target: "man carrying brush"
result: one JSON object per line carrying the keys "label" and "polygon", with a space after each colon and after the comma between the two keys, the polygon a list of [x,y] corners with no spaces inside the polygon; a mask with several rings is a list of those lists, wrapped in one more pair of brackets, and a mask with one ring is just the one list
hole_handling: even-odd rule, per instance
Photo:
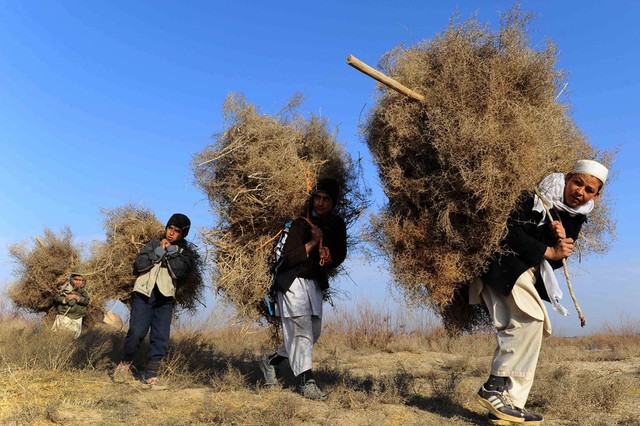
{"label": "man carrying brush", "polygon": [[90,296],[84,288],[85,284],[84,274],[80,267],[70,274],[69,282],[62,286],[54,298],[57,314],[51,330],[67,330],[73,333],[74,340],[81,336],[83,318],[86,316],[88,306],[90,302]]}
{"label": "man carrying brush", "polygon": [[[532,194],[525,197],[508,219],[507,234],[502,243],[505,250],[493,259],[484,275],[474,281],[470,290],[470,303],[475,304],[483,302],[487,307],[496,331],[498,345],[494,353],[490,377],[477,393],[476,400],[489,411],[488,418],[490,424],[497,425],[521,424],[540,425],[544,417],[524,409],[533,381],[543,336],[551,335],[551,324],[543,300],[550,301],[555,309],[566,315],[566,310],[558,303],[561,295],[553,270],[562,266],[562,261],[570,255],[587,214],[594,208],[594,202],[600,195],[608,174],[607,168],[593,160],[579,160],[568,174],[553,173],[541,181],[538,189],[544,200]],[[544,202],[554,217],[560,217],[559,222],[547,217]]]}
{"label": "man carrying brush", "polygon": [[337,268],[344,260],[347,254],[346,227],[343,219],[333,213],[339,197],[339,185],[335,179],[326,178],[319,180],[311,195],[306,217],[300,217],[293,221],[283,251],[283,262],[276,274],[274,289],[277,294],[277,310],[282,322],[284,343],[275,353],[261,360],[260,367],[265,377],[266,384],[272,386],[277,384],[275,367],[287,358],[298,382],[298,391],[305,397],[315,400],[325,400],[327,395],[317,386],[312,370],[313,346],[319,337],[321,332],[323,293],[329,286],[327,271]]}
{"label": "man carrying brush", "polygon": [[170,342],[170,329],[176,292],[177,288],[194,267],[194,254],[185,239],[190,230],[191,222],[185,214],[176,213],[171,216],[166,225],[164,233],[161,237],[150,240],[137,255],[133,267],[136,278],[132,294],[131,311],[128,331],[124,343],[124,354],[113,375],[114,381],[119,382],[127,381],[131,375],[130,368],[143,340],[148,333],[150,346],[147,365],[141,381],[142,387],[159,390],[167,388],[158,381],[160,364],[166,353]]}

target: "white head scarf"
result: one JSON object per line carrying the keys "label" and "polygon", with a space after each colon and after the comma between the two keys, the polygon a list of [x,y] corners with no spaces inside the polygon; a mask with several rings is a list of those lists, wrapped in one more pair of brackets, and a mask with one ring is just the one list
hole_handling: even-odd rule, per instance
{"label": "white head scarf", "polygon": [[[538,187],[544,201],[549,208],[554,208],[558,210],[567,212],[571,217],[579,214],[586,215],[592,211],[594,207],[594,201],[590,200],[586,203],[575,208],[567,206],[564,202],[565,176],[560,173],[554,173],[545,177],[541,182]],[[534,205],[533,210],[542,213],[542,219],[538,225],[539,226],[545,222],[546,214],[542,202],[537,195],[534,195]]]}

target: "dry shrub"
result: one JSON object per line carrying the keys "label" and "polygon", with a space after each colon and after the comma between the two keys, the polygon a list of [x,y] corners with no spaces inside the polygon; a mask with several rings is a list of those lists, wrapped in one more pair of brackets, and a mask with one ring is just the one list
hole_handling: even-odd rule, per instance
{"label": "dry shrub", "polygon": [[331,336],[331,343],[339,342],[351,349],[356,349],[360,350],[373,348],[384,351],[388,351],[388,346],[397,336],[394,328],[391,323],[392,317],[389,312],[383,312],[366,303],[356,305],[355,311],[342,311],[335,316],[331,316],[323,323],[324,334]]}
{"label": "dry shrub", "polygon": [[73,241],[73,235],[70,228],[66,227],[58,234],[49,229],[45,229],[42,238],[38,237],[38,243],[31,247],[25,242],[15,244],[9,247],[10,256],[14,259],[16,266],[14,273],[17,279],[11,285],[9,289],[9,296],[18,307],[32,313],[48,313],[54,309],[54,298],[61,286],[69,282],[70,273],[81,264],[81,247]]}
{"label": "dry shrub", "polygon": [[314,370],[314,374],[321,386],[330,395],[331,403],[336,404],[342,408],[353,410],[368,410],[380,404],[401,404],[406,402],[410,397],[418,392],[416,382],[421,377],[412,371],[408,371],[401,363],[388,373],[376,375],[368,374],[362,376],[354,375],[351,369],[340,367],[329,362],[321,362]]}
{"label": "dry shrub", "polygon": [[492,353],[496,345],[495,333],[488,333],[480,332],[473,334],[467,334],[463,335],[450,333],[445,328],[441,327],[421,337],[422,341],[421,347],[425,350],[436,352],[441,352],[450,354],[463,353],[470,356],[478,357],[487,355]]}
{"label": "dry shrub", "polygon": [[61,420],[58,411],[59,411],[55,403],[49,402],[42,405],[33,403],[32,401],[25,399],[18,403],[16,407],[12,407],[12,410],[6,413],[2,412],[2,418],[3,424],[8,425],[47,424],[61,424]]}
{"label": "dry shrub", "polygon": [[231,364],[227,364],[226,370],[219,372],[215,372],[210,382],[210,385],[216,393],[217,392],[239,391],[246,388],[245,377],[242,372],[235,368]]}
{"label": "dry shrub", "polygon": [[460,373],[453,370],[445,373],[430,372],[427,377],[429,383],[432,391],[432,397],[444,405],[453,405],[456,400],[456,393],[460,378]]}
{"label": "dry shrub", "polygon": [[284,393],[268,399],[268,406],[264,400],[259,404],[254,404],[248,409],[246,395],[241,403],[230,403],[228,393],[216,392],[208,396],[192,415],[188,423],[193,424],[238,425],[254,425],[275,426],[301,424],[305,424],[309,416],[308,410],[303,407],[295,395]]}
{"label": "dry shrub", "polygon": [[29,369],[59,371],[65,371],[84,368],[89,369],[103,369],[112,364],[112,359],[120,359],[119,352],[122,347],[122,335],[105,326],[96,325],[86,332],[78,339],[74,340],[69,333],[51,332],[49,323],[45,322],[37,323],[33,322],[12,320],[2,323],[0,330],[0,358],[2,365],[17,369]]}
{"label": "dry shrub", "polygon": [[618,319],[617,324],[611,321],[607,321],[599,328],[598,334],[618,336],[640,339],[640,318],[634,318],[629,315],[623,315]]}
{"label": "dry shrub", "polygon": [[377,350],[387,352],[419,352],[423,350],[438,352],[455,353],[464,348],[466,353],[476,355],[489,354],[495,347],[495,337],[493,333],[477,333],[473,336],[450,333],[424,308],[410,309],[405,305],[395,309],[393,307],[377,306],[364,302],[349,307],[337,306],[326,313],[323,322],[323,337],[318,343],[319,347],[349,349],[359,351]]}
{"label": "dry shrub", "polygon": [[[133,266],[137,253],[149,240],[161,237],[164,232],[164,224],[160,222],[152,211],[144,207],[131,204],[127,204],[118,208],[101,210],[104,217],[103,227],[106,233],[106,241],[94,243],[92,256],[89,262],[90,271],[88,277],[93,281],[101,284],[93,289],[92,297],[102,305],[107,300],[111,299],[121,301],[129,305],[135,279],[133,272]],[[194,311],[203,298],[204,287],[203,274],[203,261],[196,248],[193,244],[187,242],[195,257],[196,266],[190,275],[177,285],[175,300],[178,308]]]}
{"label": "dry shrub", "polygon": [[231,93],[224,102],[225,130],[215,136],[215,143],[207,147],[194,157],[192,165],[197,185],[205,192],[218,222],[214,227],[203,232],[203,237],[211,253],[215,270],[213,280],[219,293],[234,304],[242,315],[255,318],[264,293],[269,284],[268,265],[272,246],[267,242],[278,233],[286,220],[298,217],[303,212],[310,188],[318,178],[333,177],[341,184],[343,197],[336,207],[348,226],[353,223],[366,204],[366,194],[359,183],[359,169],[344,148],[336,142],[336,134],[330,130],[327,119],[311,115],[307,120],[296,111],[302,100],[301,96],[294,97],[285,108],[275,115],[262,114],[241,95]]}
{"label": "dry shrub", "polygon": [[600,362],[625,361],[640,356],[640,335],[593,334],[595,335],[574,338],[552,337],[548,339],[542,349],[541,356],[541,363],[555,363],[560,362],[569,357],[585,362]]}
{"label": "dry shrub", "polygon": [[0,328],[0,354],[3,364],[12,368],[33,369],[43,369],[55,371],[68,370],[72,365],[76,350],[75,342],[69,333],[52,333],[46,325],[36,326],[28,323],[22,324],[18,323],[14,324],[9,323]]}
{"label": "dry shrub", "polygon": [[565,365],[551,370],[542,370],[536,374],[536,381],[528,402],[528,408],[533,411],[541,411],[547,413],[551,416],[564,419],[568,424],[583,425],[591,425],[602,424],[602,419],[609,417],[626,398],[631,386],[628,380],[622,380],[623,375],[619,373],[606,373],[595,371],[573,371],[570,365]]}
{"label": "dry shrub", "polygon": [[[524,192],[531,191],[548,173],[569,170],[578,158],[596,158],[610,166],[612,154],[599,152],[588,143],[569,115],[569,106],[556,100],[566,75],[556,68],[556,48],[550,41],[541,52],[530,48],[526,28],[532,18],[515,7],[503,16],[500,29],[496,32],[472,19],[461,24],[453,20],[445,31],[428,40],[409,47],[400,46],[385,54],[379,65],[384,73],[426,97],[423,101],[416,101],[383,87],[364,130],[366,141],[374,157],[388,202],[385,210],[373,218],[371,238],[382,253],[390,259],[393,277],[404,290],[409,299],[436,307],[453,327],[467,327],[456,320],[456,308],[446,309],[456,290],[483,272],[506,232],[506,219]],[[604,251],[606,238],[615,231],[606,206],[600,205],[583,232],[583,253]],[[469,320],[472,329],[475,322],[472,315]]]}

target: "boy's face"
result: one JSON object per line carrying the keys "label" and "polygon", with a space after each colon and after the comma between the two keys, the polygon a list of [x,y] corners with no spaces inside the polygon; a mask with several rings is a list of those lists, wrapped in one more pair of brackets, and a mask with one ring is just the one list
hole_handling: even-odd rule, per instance
{"label": "boy's face", "polygon": [[589,201],[595,199],[600,195],[600,191],[602,184],[599,179],[591,175],[579,173],[574,174],[568,174],[566,178],[566,183],[564,193],[564,203],[568,206],[574,208],[584,205]]}
{"label": "boy's face", "polygon": [[84,286],[85,281],[83,276],[79,275],[74,275],[71,279],[72,284],[75,288],[79,288],[83,286]]}
{"label": "boy's face", "polygon": [[330,197],[326,193],[322,192],[317,192],[313,198],[313,208],[316,214],[320,217],[324,217],[328,216],[331,211],[333,207],[333,203]]}
{"label": "boy's face", "polygon": [[182,230],[174,225],[171,225],[166,228],[165,234],[165,238],[171,243],[177,242],[182,236]]}

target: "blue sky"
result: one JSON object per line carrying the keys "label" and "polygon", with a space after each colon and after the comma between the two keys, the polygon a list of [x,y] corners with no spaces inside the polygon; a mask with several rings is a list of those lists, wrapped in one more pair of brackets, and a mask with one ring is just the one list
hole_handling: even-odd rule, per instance
{"label": "blue sky", "polygon": [[[497,27],[499,14],[511,8],[509,1],[380,1],[236,2],[14,1],[0,0],[0,206],[0,283],[10,281],[12,266],[6,249],[9,244],[35,237],[46,227],[58,231],[67,224],[82,242],[103,238],[99,209],[117,207],[131,201],[151,208],[163,222],[176,210],[188,214],[196,226],[212,226],[214,221],[205,198],[194,186],[188,161],[222,129],[221,103],[229,91],[240,92],[267,113],[275,113],[296,91],[305,94],[304,110],[325,116],[339,129],[338,137],[353,155],[365,157],[367,176],[379,204],[384,201],[366,146],[358,134],[358,125],[373,102],[375,82],[344,64],[349,53],[374,66],[382,54],[401,43],[413,44],[443,30],[456,9],[463,20],[476,13],[479,20]],[[618,238],[607,256],[586,259],[574,272],[574,285],[592,332],[605,320],[615,323],[623,316],[637,319],[639,263],[637,222],[639,169],[640,85],[638,78],[640,55],[640,1],[583,2],[585,1],[549,1],[522,2],[522,9],[538,15],[530,27],[533,46],[542,48],[547,38],[559,46],[559,67],[570,72],[566,94],[573,106],[572,117],[594,145],[603,149],[622,146],[615,168],[616,178],[607,188],[616,202],[614,212],[618,225]],[[362,299],[388,300],[386,265],[364,266],[355,258],[350,259],[351,277],[340,284],[355,302]],[[577,318],[554,318],[555,326],[566,334],[580,333]]]}

